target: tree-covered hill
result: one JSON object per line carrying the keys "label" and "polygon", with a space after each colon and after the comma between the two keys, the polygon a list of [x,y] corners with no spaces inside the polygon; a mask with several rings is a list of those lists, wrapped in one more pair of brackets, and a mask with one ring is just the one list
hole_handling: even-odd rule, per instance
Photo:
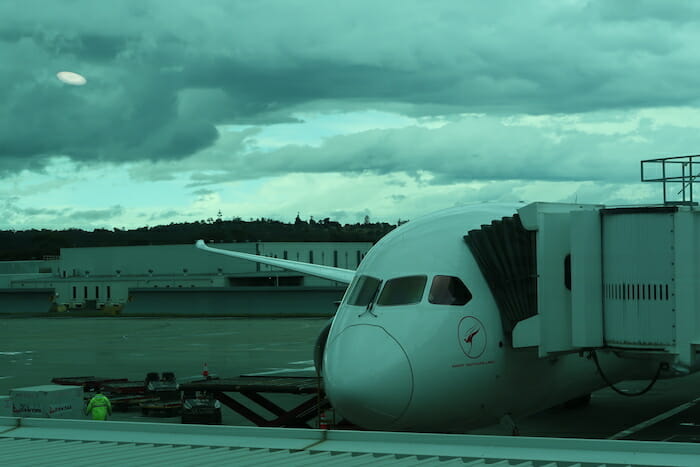
{"label": "tree-covered hill", "polygon": [[327,218],[317,222],[312,218],[306,221],[297,217],[294,223],[286,223],[264,218],[247,221],[236,218],[232,220],[211,219],[187,223],[175,223],[129,230],[116,228],[112,230],[102,229],[87,231],[79,229],[51,230],[0,231],[0,260],[23,260],[40,259],[46,256],[58,255],[61,248],[177,244],[193,243],[200,238],[209,241],[238,242],[375,242],[397,226],[386,223],[371,223],[366,218],[364,223],[342,225]]}

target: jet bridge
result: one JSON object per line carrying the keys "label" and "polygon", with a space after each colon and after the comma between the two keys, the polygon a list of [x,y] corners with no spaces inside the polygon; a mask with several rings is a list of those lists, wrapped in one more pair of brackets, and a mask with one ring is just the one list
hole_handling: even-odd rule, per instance
{"label": "jet bridge", "polygon": [[[508,264],[503,254],[489,256],[479,244],[493,244],[505,236],[493,232],[501,221],[471,232],[465,237],[494,294],[504,320],[504,330],[515,348],[537,347],[540,357],[603,348],[612,348],[622,355],[654,357],[672,364],[676,370],[684,371],[699,366],[696,355],[700,347],[700,209],[692,199],[692,160],[682,167],[682,175],[668,175],[679,157],[643,161],[642,180],[664,182],[664,204],[655,206],[621,207],[610,208],[599,205],[535,203],[520,208],[516,217],[526,232],[534,235],[534,248],[530,254],[536,264],[530,273],[536,277],[529,288],[536,291],[536,300],[529,300],[527,309],[513,320],[506,291],[501,290],[508,281],[494,279],[493,270]],[[644,162],[663,163],[661,178],[645,179]],[[680,183],[682,199],[670,201],[666,194],[671,183]],[[522,279],[516,269],[509,267],[514,282]],[[488,242],[478,238],[485,235],[491,237]]]}

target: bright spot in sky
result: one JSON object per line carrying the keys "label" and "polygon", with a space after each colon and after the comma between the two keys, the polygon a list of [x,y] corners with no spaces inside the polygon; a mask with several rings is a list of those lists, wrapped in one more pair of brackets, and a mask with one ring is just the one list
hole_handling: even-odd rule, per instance
{"label": "bright spot in sky", "polygon": [[61,71],[56,74],[57,78],[61,81],[67,84],[72,85],[81,86],[87,83],[86,78],[79,74],[73,72],[65,71]]}

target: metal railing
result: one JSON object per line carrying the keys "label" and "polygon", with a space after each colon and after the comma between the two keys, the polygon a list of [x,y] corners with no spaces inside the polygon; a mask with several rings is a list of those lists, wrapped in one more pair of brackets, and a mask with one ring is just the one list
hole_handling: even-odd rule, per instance
{"label": "metal railing", "polygon": [[697,177],[700,177],[700,155],[689,155],[687,156],[677,156],[642,160],[640,164],[642,182],[661,182],[663,189],[663,198],[664,204],[682,204],[693,205],[698,204],[694,201],[693,194],[693,184],[700,182]]}

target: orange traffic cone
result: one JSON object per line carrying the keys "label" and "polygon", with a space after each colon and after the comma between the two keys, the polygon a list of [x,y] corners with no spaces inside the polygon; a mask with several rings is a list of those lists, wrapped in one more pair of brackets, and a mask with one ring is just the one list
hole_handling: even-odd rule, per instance
{"label": "orange traffic cone", "polygon": [[327,430],[329,429],[329,425],[328,421],[326,417],[325,411],[322,411],[319,416],[319,429]]}
{"label": "orange traffic cone", "polygon": [[202,376],[206,378],[207,379],[209,379],[209,375],[208,366],[206,362],[205,361],[202,373]]}

